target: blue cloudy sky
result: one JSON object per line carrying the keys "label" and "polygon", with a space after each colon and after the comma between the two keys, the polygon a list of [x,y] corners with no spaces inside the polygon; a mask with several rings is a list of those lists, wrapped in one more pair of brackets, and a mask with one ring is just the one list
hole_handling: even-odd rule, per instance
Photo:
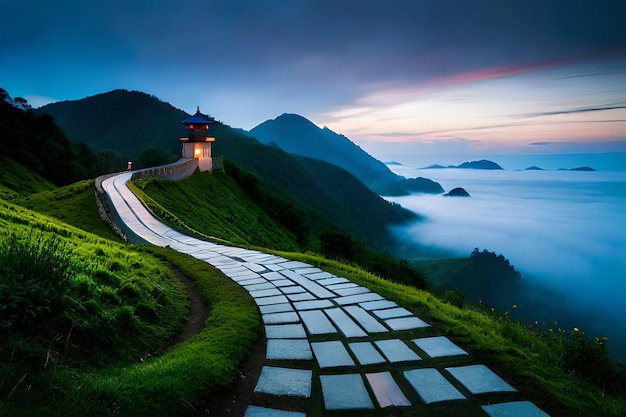
{"label": "blue cloudy sky", "polygon": [[285,112],[297,113],[347,136],[381,160],[397,160],[407,164],[448,163],[489,156],[586,154],[609,156],[613,168],[626,164],[626,3],[622,0],[412,0],[383,2],[346,0],[184,0],[79,0],[0,0],[0,85],[14,97],[25,97],[34,107],[57,100],[73,100],[119,88],[144,91],[191,113],[197,106],[231,126],[247,129]]}

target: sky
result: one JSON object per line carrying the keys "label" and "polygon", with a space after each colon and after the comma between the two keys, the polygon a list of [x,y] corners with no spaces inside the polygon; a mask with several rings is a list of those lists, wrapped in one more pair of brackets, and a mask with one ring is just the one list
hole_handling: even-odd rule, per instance
{"label": "sky", "polygon": [[59,3],[46,0],[0,0],[0,85],[13,97],[24,97],[35,107],[54,101],[74,100],[120,88],[146,92],[190,113],[199,105],[201,110],[234,127],[248,129],[283,113],[296,113],[346,136],[380,160],[422,166],[433,164],[457,164],[471,159],[494,158],[511,161],[507,168],[519,168],[533,158],[544,161],[547,168],[558,168],[557,156],[595,155],[594,162],[612,170],[626,170],[626,3],[622,0],[393,0],[382,2],[347,0],[188,0],[183,2],[166,0],[65,0]]}

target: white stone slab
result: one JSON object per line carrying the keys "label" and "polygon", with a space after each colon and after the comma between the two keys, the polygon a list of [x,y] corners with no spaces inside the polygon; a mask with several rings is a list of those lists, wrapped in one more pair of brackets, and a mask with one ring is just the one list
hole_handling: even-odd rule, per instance
{"label": "white stone slab", "polygon": [[313,267],[309,264],[303,262],[297,261],[287,261],[289,262],[281,263],[280,266],[284,269],[290,269],[307,268],[311,268]]}
{"label": "white stone slab", "polygon": [[438,370],[431,368],[420,369],[405,371],[404,376],[413,387],[420,397],[426,404],[443,401],[457,400],[465,398],[450,382],[443,377]]}
{"label": "white stone slab", "polygon": [[421,358],[400,339],[390,339],[388,340],[380,340],[374,342],[388,360],[393,363],[411,361],[419,361]]}
{"label": "white stone slab", "polygon": [[309,310],[305,311],[300,311],[299,313],[302,320],[305,325],[307,330],[311,335],[330,334],[337,333],[337,330],[323,312],[319,310]]}
{"label": "white stone slab", "polygon": [[311,274],[306,274],[307,278],[308,278],[315,281],[316,280],[330,278],[335,277],[335,276],[329,273],[324,271],[324,272],[315,273]]}
{"label": "white stone slab", "polygon": [[321,269],[314,267],[310,267],[312,268],[307,268],[299,269],[298,272],[299,273],[303,275],[307,275],[316,273],[323,272]]}
{"label": "white stone slab", "polygon": [[329,307],[334,306],[330,300],[326,299],[322,300],[314,300],[295,302],[293,304],[297,311],[303,310],[320,309]]}
{"label": "white stone slab", "polygon": [[285,280],[283,276],[283,279],[275,280],[271,281],[273,285],[280,288],[285,287],[294,286],[294,283],[290,280],[286,279]]}
{"label": "white stone slab", "polygon": [[280,273],[289,279],[300,285],[319,298],[330,298],[335,296],[335,294],[329,291],[320,285],[308,278],[293,271],[289,270],[285,270]]}
{"label": "white stone slab", "polygon": [[276,288],[272,288],[270,289],[251,291],[249,293],[253,298],[257,298],[273,296],[279,295],[283,294]]}
{"label": "white stone slab", "polygon": [[406,317],[402,318],[387,319],[385,322],[391,329],[396,330],[407,330],[427,327],[431,326],[429,324],[416,317]]}
{"label": "white stone slab", "polygon": [[370,311],[373,310],[384,309],[386,308],[397,307],[397,304],[395,302],[387,300],[379,300],[377,301],[373,301],[361,303],[359,305],[363,308]]}
{"label": "white stone slab", "polygon": [[246,412],[243,417],[306,417],[306,413],[301,413],[297,411],[293,411],[277,410],[273,408],[258,407],[255,405],[251,405],[246,408]]}
{"label": "white stone slab", "polygon": [[467,353],[444,336],[422,338],[413,340],[413,342],[429,356],[433,358],[448,356],[467,355]]}
{"label": "white stone slab", "polygon": [[468,365],[468,366],[444,368],[473,394],[479,394],[493,392],[513,392],[517,391],[487,367],[484,365]]}
{"label": "white stone slab", "polygon": [[403,308],[399,307],[397,308],[387,309],[374,311],[375,315],[382,319],[386,319],[399,317],[414,316],[411,312]]}
{"label": "white stone slab", "polygon": [[291,294],[287,294],[287,297],[293,302],[315,300],[316,298],[315,296],[307,292],[300,292],[302,293]]}
{"label": "white stone slab", "polygon": [[386,361],[378,351],[372,344],[371,342],[353,342],[348,345],[350,349],[356,357],[358,362],[362,365],[367,365],[385,363]]}
{"label": "white stone slab", "polygon": [[261,276],[270,281],[279,280],[286,278],[278,272],[267,272],[269,273],[265,273],[261,274]]}
{"label": "white stone slab", "polygon": [[333,277],[329,278],[316,280],[318,284],[326,287],[330,285],[351,283],[350,281],[345,278],[339,277]]}
{"label": "white stone slab", "polygon": [[344,310],[357,321],[359,325],[369,333],[379,333],[388,331],[388,329],[384,326],[375,318],[365,310],[358,306],[354,305],[344,307]]}
{"label": "white stone slab", "polygon": [[550,417],[549,415],[540,409],[534,404],[528,401],[518,401],[514,402],[502,403],[482,406],[483,410],[491,417]]}
{"label": "white stone slab", "polygon": [[349,296],[359,294],[363,294],[368,293],[371,291],[369,289],[364,287],[358,286],[355,287],[342,289],[334,290],[334,292],[341,296]]}
{"label": "white stone slab", "polygon": [[393,378],[390,372],[380,372],[378,373],[370,373],[366,374],[366,378],[375,395],[376,400],[381,408],[385,408],[391,406],[400,407],[412,405],[405,396]]}
{"label": "white stone slab", "polygon": [[312,371],[310,370],[283,368],[278,367],[264,366],[261,371],[258,382],[254,390],[255,393],[261,393],[279,396],[310,398],[311,394],[312,378]]}
{"label": "white stone slab", "polygon": [[320,379],[325,408],[329,410],[369,409],[374,409],[374,406],[370,398],[362,378],[359,374],[348,374],[346,375],[321,375]]}
{"label": "white stone slab", "polygon": [[299,322],[300,318],[296,312],[279,312],[277,313],[262,314],[262,317],[264,324],[275,324],[294,323]]}
{"label": "white stone slab", "polygon": [[254,272],[261,272],[266,270],[266,267],[262,265],[260,265],[256,263],[248,262],[246,262],[241,265],[245,266],[248,269]]}
{"label": "white stone slab", "polygon": [[271,339],[295,339],[306,338],[306,333],[302,324],[281,324],[279,325],[266,325],[265,330],[266,338]]}
{"label": "white stone slab", "polygon": [[264,282],[266,283],[262,283],[249,285],[244,286],[244,287],[248,292],[260,290],[270,289],[275,288],[274,284],[268,282]]}
{"label": "white stone slab", "polygon": [[274,304],[279,304],[288,302],[287,298],[283,295],[279,295],[281,296],[264,297],[258,298],[255,299],[256,304],[259,306]]}
{"label": "white stone slab", "polygon": [[341,305],[357,304],[369,301],[374,301],[383,299],[383,297],[376,293],[368,292],[369,293],[348,296],[344,297],[336,298],[334,301]]}
{"label": "white stone slab", "polygon": [[266,359],[281,360],[312,360],[313,358],[310,346],[308,341],[304,339],[268,339],[267,342]]}
{"label": "white stone slab", "polygon": [[275,304],[265,305],[259,306],[260,312],[263,314],[282,312],[293,311],[293,307],[288,303],[285,303],[281,304]]}
{"label": "white stone slab", "polygon": [[292,286],[294,285],[290,286],[280,287],[280,291],[285,294],[291,294],[302,293],[306,291],[305,289],[300,286]]}
{"label": "white stone slab", "polygon": [[328,341],[326,342],[316,342],[311,344],[311,348],[312,348],[320,368],[324,368],[348,366],[355,366],[355,364],[341,341]]}
{"label": "white stone slab", "polygon": [[258,278],[248,279],[240,281],[238,281],[239,284],[245,287],[245,286],[258,284],[267,282],[268,281],[263,278],[259,277]]}
{"label": "white stone slab", "polygon": [[350,288],[357,287],[358,285],[354,283],[350,282],[349,283],[339,284],[335,284],[326,286],[326,288],[332,291],[334,291],[340,289]]}
{"label": "white stone slab", "polygon": [[323,310],[328,316],[343,335],[348,338],[353,337],[363,337],[368,335],[343,311],[339,308],[335,308],[333,309],[329,309]]}

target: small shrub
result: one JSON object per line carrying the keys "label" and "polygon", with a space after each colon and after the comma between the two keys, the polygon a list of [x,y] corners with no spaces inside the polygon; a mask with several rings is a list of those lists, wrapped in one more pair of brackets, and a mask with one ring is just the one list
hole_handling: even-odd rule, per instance
{"label": "small shrub", "polygon": [[466,302],[466,298],[460,291],[456,290],[447,290],[443,295],[443,300],[448,303],[459,308],[463,308]]}
{"label": "small shrub", "polygon": [[70,290],[71,266],[72,262],[71,253],[64,243],[56,236],[46,237],[42,234],[35,234],[31,232],[25,239],[12,234],[0,244],[0,326],[4,328],[19,326],[23,329],[29,329],[33,332],[38,331],[46,319],[61,311]]}

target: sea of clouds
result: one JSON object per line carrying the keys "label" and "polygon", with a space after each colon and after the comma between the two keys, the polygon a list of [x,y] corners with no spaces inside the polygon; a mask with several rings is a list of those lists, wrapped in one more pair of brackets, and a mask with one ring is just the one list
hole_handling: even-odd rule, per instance
{"label": "sea of clouds", "polygon": [[523,281],[542,307],[525,313],[527,318],[554,324],[567,330],[575,326],[583,329],[591,336],[608,335],[610,352],[617,357],[626,360],[626,172],[530,171],[495,171],[456,169],[436,169],[420,170],[404,166],[393,166],[394,172],[409,177],[422,176],[439,182],[446,191],[456,187],[463,187],[471,194],[471,198],[454,198],[437,195],[415,195],[389,199],[426,217],[426,219],[395,231],[400,240],[409,244],[427,245],[446,252],[450,255],[468,256],[474,248],[486,249],[504,255],[523,275]]}

